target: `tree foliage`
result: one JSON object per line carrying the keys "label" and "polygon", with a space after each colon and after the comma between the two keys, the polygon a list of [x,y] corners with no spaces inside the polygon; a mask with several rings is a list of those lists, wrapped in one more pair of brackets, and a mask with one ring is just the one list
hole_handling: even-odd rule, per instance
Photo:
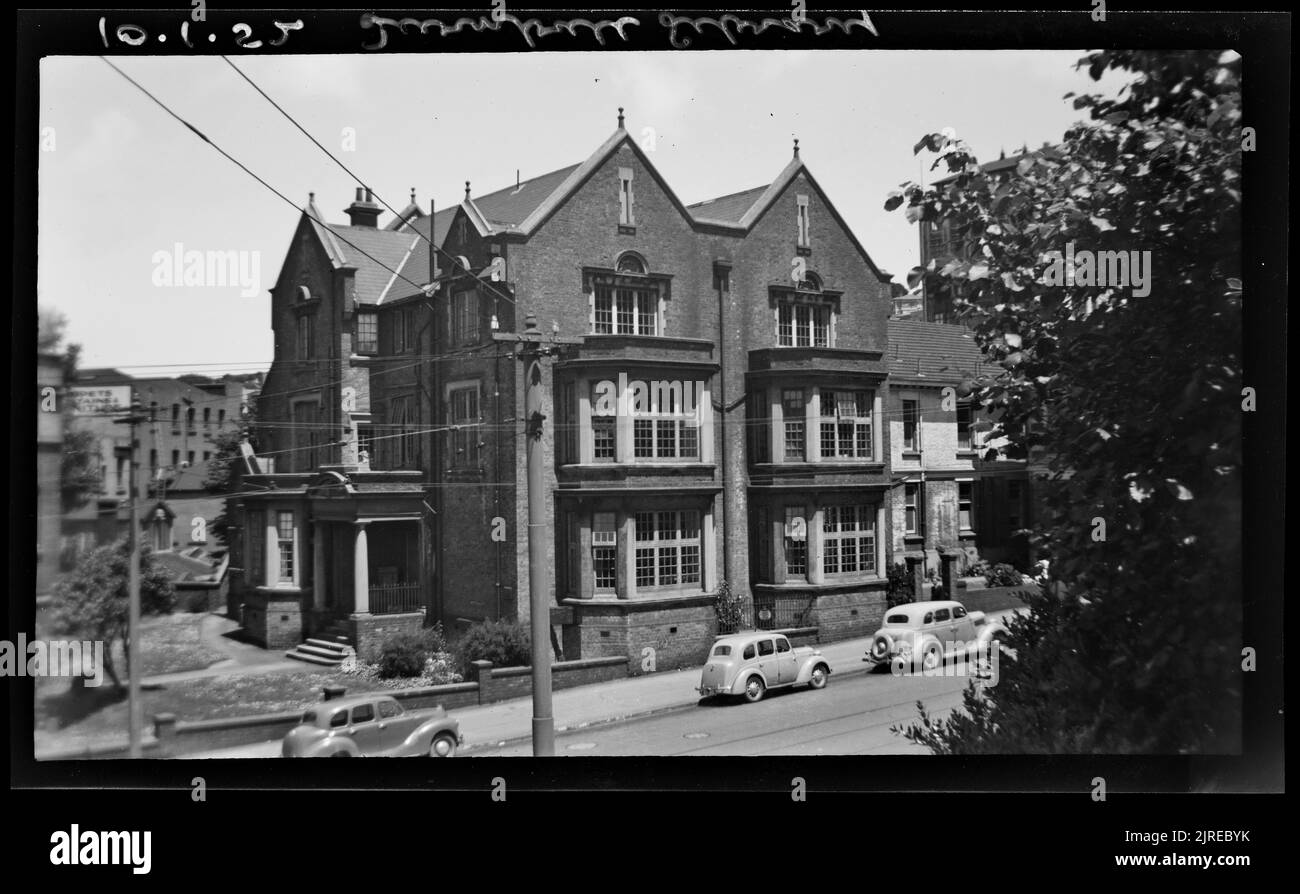
{"label": "tree foliage", "polygon": [[[84,506],[100,487],[100,471],[94,434],[87,430],[78,430],[75,426],[76,419],[72,402],[65,392],[61,399],[64,438],[61,462],[60,493],[64,512]],[[79,344],[64,344],[68,321],[66,315],[50,307],[39,307],[38,312],[37,348],[41,353],[61,355],[65,388],[75,381],[81,348]]]}
{"label": "tree foliage", "polygon": [[[1074,96],[1074,106],[1091,114],[1058,144],[1031,154],[1004,180],[982,172],[967,145],[939,134],[928,135],[916,146],[938,153],[937,167],[952,176],[927,189],[909,182],[886,199],[887,210],[905,206],[910,221],[948,221],[963,250],[949,262],[912,271],[931,290],[948,290],[994,370],[963,383],[972,400],[995,420],[991,436],[1005,438],[1004,455],[1043,461],[1046,477],[1035,485],[1038,508],[1034,547],[1050,560],[1050,577],[1010,636],[1019,660],[1004,663],[1000,682],[980,709],[957,724],[925,718],[907,734],[940,752],[1224,752],[1240,747],[1241,482],[1241,196],[1240,59],[1234,53],[1103,51],[1080,60],[1094,80],[1114,68],[1134,77],[1116,97]],[[1055,253],[1066,254],[1070,243],[1075,251],[1150,252],[1149,294],[1124,286],[1062,281]]]}
{"label": "tree foliage", "polygon": [[[105,668],[116,685],[121,685],[111,659],[113,644],[120,640],[128,657],[131,646],[128,633],[130,550],[128,540],[124,539],[114,544],[99,547],[83,555],[75,569],[55,585],[52,625],[56,633],[104,642]],[[142,543],[140,562],[141,615],[169,613],[175,607],[175,590],[170,576]]]}

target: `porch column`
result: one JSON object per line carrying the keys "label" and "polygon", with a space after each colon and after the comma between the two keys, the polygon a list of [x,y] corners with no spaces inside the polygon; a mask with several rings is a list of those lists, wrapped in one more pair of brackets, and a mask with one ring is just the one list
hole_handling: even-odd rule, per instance
{"label": "porch column", "polygon": [[325,567],[325,524],[318,521],[313,523],[313,559],[312,574],[313,604],[316,609],[324,609],[325,601],[324,595],[326,574]]}
{"label": "porch column", "polygon": [[267,514],[267,524],[264,532],[265,542],[264,556],[265,562],[265,585],[269,587],[277,586],[280,582],[279,573],[279,545],[277,521],[278,515],[277,510],[269,510]]}
{"label": "porch column", "polygon": [[368,547],[366,529],[368,522],[358,520],[355,524],[354,557],[354,604],[353,611],[357,614],[369,614],[368,593],[369,584],[368,577]]}

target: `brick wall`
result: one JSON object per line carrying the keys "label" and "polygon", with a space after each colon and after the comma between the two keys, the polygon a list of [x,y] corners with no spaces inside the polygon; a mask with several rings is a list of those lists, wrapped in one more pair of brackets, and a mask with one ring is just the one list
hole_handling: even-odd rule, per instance
{"label": "brick wall", "polygon": [[376,661],[384,642],[394,636],[406,633],[417,633],[424,628],[425,616],[424,612],[354,615],[342,620],[342,624],[347,631],[358,656],[362,661],[371,662]]}
{"label": "brick wall", "polygon": [[243,625],[252,638],[268,649],[289,649],[303,641],[303,596],[296,591],[273,592],[259,588],[245,596],[243,615]]}

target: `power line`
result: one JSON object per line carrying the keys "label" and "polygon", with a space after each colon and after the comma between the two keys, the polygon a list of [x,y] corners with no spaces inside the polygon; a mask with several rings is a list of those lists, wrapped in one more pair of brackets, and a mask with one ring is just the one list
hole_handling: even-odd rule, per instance
{"label": "power line", "polygon": [[[315,145],[385,207],[399,219],[401,214],[324,146],[244,72],[223,54],[222,59]],[[412,231],[435,251],[466,273],[474,277],[473,271],[461,263],[453,256],[437,245],[411,224]],[[515,299],[487,283],[482,282],[488,289],[511,304],[516,304]],[[433,214],[430,213],[430,231],[433,235]]]}
{"label": "power line", "polygon": [[[296,204],[219,146],[194,126],[179,115],[105,57],[99,56],[102,60],[121,76],[138,89],[172,117],[191,131],[225,158],[233,163],[295,210],[302,211]],[[417,291],[424,292],[424,287],[416,283],[382,262],[343,236],[323,221],[317,220],[316,222],[336,237],[379,266],[411,284]]]}

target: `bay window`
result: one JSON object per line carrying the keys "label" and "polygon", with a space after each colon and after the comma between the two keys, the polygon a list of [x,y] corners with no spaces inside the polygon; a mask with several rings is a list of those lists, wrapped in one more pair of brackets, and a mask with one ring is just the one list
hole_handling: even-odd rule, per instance
{"label": "bay window", "polygon": [[873,395],[867,391],[822,391],[819,398],[820,440],[821,456],[824,460],[847,459],[870,459],[873,453],[871,419]]}
{"label": "bay window", "polygon": [[869,573],[875,571],[876,510],[874,506],[858,505],[837,505],[823,508],[823,571],[825,575],[844,575]]}
{"label": "bay window", "polygon": [[617,575],[617,537],[615,527],[615,512],[598,512],[593,515],[592,538],[592,560],[595,588],[597,592],[612,592],[616,589]]}
{"label": "bay window", "polygon": [[634,519],[635,579],[637,588],[675,586],[701,583],[701,536],[699,512],[694,510],[669,510],[653,512],[636,512]]}
{"label": "bay window", "polygon": [[784,445],[786,461],[803,461],[805,457],[806,402],[804,389],[784,389],[782,393],[782,405],[784,421]]}
{"label": "bay window", "polygon": [[594,294],[593,334],[606,334],[659,335],[658,291],[651,287],[638,288],[606,285],[597,285]]}
{"label": "bay window", "polygon": [[831,316],[832,312],[830,306],[801,303],[796,304],[787,302],[777,306],[777,345],[784,347],[830,347]]}

